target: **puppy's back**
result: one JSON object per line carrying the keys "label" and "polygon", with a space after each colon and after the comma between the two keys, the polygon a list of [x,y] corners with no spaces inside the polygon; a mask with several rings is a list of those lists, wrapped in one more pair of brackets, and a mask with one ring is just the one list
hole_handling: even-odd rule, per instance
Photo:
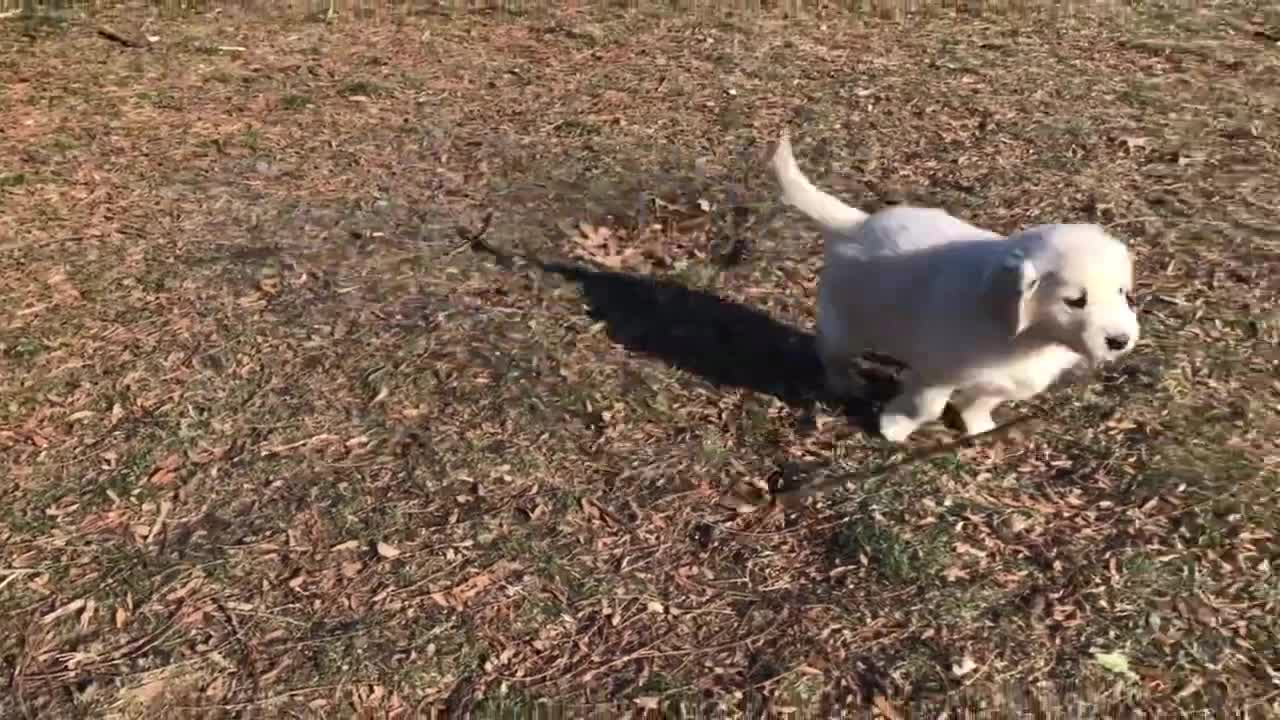
{"label": "puppy's back", "polygon": [[998,235],[965,222],[940,209],[910,206],[896,206],[875,212],[853,232],[828,242],[827,253],[854,260],[875,258],[879,256],[908,254],[927,250],[946,244],[1000,239]]}
{"label": "puppy's back", "polygon": [[999,242],[1002,236],[973,226],[937,209],[900,206],[876,212],[854,233],[828,244],[819,296],[830,317],[838,317],[844,333],[858,343],[927,370],[938,370],[965,364],[974,344],[983,345],[993,331],[985,317],[979,315],[978,299],[988,269],[1005,251]]}

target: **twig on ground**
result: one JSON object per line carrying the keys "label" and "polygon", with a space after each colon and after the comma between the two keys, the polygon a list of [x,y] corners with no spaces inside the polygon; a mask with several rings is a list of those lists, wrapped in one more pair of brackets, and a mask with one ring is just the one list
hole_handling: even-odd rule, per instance
{"label": "twig on ground", "polygon": [[454,254],[464,249],[469,248],[474,251],[483,251],[500,256],[504,256],[482,239],[491,227],[494,211],[490,208],[482,219],[479,229],[471,230],[462,225],[455,226],[455,231],[461,241],[458,247],[454,250]]}
{"label": "twig on ground", "polygon": [[17,578],[23,575],[28,574],[43,572],[42,568],[0,568],[0,575],[6,576],[0,583],[0,589],[2,589]]}
{"label": "twig on ground", "polygon": [[1029,413],[1018,417],[997,427],[982,433],[965,437],[957,440],[938,443],[911,453],[904,458],[887,463],[874,470],[867,472],[842,473],[811,484],[783,490],[773,493],[773,499],[785,505],[791,504],[804,497],[809,497],[834,488],[853,480],[872,480],[879,479],[900,468],[918,463],[960,449],[970,447],[993,437],[1004,437],[1018,427],[1038,418],[1037,415]]}
{"label": "twig on ground", "polygon": [[108,27],[102,26],[97,28],[97,34],[102,37],[127,47],[139,49],[149,47],[148,43],[131,38],[116,31]]}
{"label": "twig on ground", "polygon": [[613,660],[593,669],[579,679],[587,680],[610,668],[635,660],[651,658],[680,656],[711,653],[730,649],[742,644],[760,640],[770,636],[778,629],[774,627],[751,636],[712,646],[666,651],[654,652],[650,650],[667,638],[662,637],[646,646],[641,650]]}
{"label": "twig on ground", "polygon": [[[988,431],[918,449],[904,457],[881,465],[877,468],[867,472],[844,473],[819,480],[813,484],[772,492],[772,500],[784,506],[793,506],[800,500],[832,489],[853,480],[875,480],[880,479],[901,468],[919,463],[957,450],[969,448],[993,438],[1004,438],[1023,425],[1043,426],[1042,412],[1033,411],[1019,416]],[[1060,392],[1087,381],[1092,373],[1061,384],[1054,392]]]}
{"label": "twig on ground", "polygon": [[262,706],[292,697],[310,693],[339,689],[341,684],[331,684],[299,688],[271,695],[255,700],[233,703],[198,705],[176,705],[173,707],[187,710],[239,710]]}

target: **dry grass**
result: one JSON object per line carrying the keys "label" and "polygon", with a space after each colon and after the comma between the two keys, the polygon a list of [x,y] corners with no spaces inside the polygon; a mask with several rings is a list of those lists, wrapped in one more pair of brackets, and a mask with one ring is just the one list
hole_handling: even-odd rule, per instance
{"label": "dry grass", "polygon": [[[7,716],[374,715],[532,707],[537,700],[649,707],[690,699],[813,709],[1010,702],[1031,685],[1167,708],[1274,706],[1280,686],[1277,469],[1280,396],[1276,291],[1280,245],[1274,18],[1226,5],[1195,13],[923,13],[888,20],[823,10],[799,19],[646,11],[339,15],[331,22],[236,13],[98,18],[124,34],[159,37],[150,48],[129,48],[96,34],[94,23],[5,20],[0,27],[0,288],[9,300],[0,327],[0,713]],[[998,230],[1044,220],[1100,220],[1134,245],[1146,339],[1132,357],[1098,378],[1039,402],[1053,432],[949,454],[790,507],[744,501],[834,470],[860,472],[898,452],[860,429],[866,408],[837,408],[819,395],[810,341],[818,239],[795,215],[778,211],[761,159],[784,125],[813,174],[868,207],[901,197],[937,203]],[[484,243],[548,260],[499,262],[466,242],[492,211]]]}

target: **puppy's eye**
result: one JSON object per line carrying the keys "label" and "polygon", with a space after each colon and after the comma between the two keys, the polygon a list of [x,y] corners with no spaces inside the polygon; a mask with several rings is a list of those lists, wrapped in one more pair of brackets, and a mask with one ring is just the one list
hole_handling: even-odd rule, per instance
{"label": "puppy's eye", "polygon": [[1083,309],[1087,304],[1088,299],[1087,296],[1087,292],[1082,291],[1078,298],[1068,298],[1063,301],[1068,306],[1075,309]]}

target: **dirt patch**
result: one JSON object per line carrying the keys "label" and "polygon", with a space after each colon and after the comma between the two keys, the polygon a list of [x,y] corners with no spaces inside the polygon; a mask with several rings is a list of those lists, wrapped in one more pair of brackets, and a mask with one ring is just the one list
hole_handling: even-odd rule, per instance
{"label": "dirt patch", "polygon": [[[1119,702],[1200,707],[1276,702],[1277,579],[1278,264],[1274,18],[1227,10],[1173,17],[934,10],[885,18],[820,10],[804,17],[621,9],[554,13],[346,13],[289,18],[229,11],[1,21],[0,284],[10,309],[0,320],[0,664],[5,714],[404,713],[613,702],[640,710],[719,701],[774,709],[1000,703]],[[812,176],[867,208],[904,199],[941,205],[998,231],[1047,220],[1101,221],[1135,248],[1145,339],[1124,363],[1035,405],[1054,422],[1019,442],[961,450],[823,495],[796,509],[734,501],[833,471],[862,472],[899,453],[861,428],[878,398],[843,408],[821,396],[810,331],[819,254],[815,232],[777,205],[761,159],[784,125]],[[502,260],[473,248],[483,243],[543,261]],[[102,23],[140,42],[133,48],[96,32]]]}

